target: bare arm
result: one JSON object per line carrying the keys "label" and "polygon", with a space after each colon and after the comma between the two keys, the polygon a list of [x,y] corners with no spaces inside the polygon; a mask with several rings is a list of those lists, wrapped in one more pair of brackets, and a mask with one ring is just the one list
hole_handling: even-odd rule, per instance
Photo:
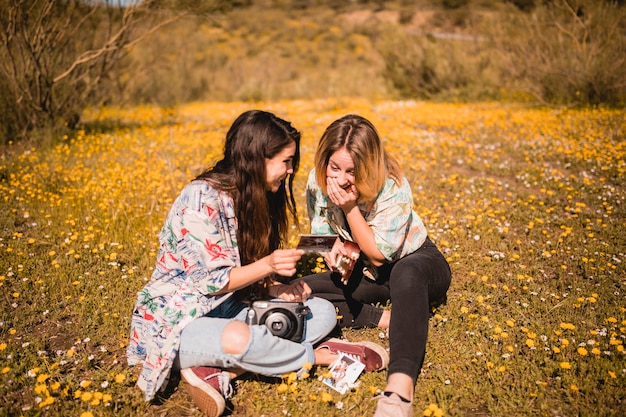
{"label": "bare arm", "polygon": [[385,258],[383,254],[379,250],[376,243],[374,233],[368,224],[357,206],[356,205],[348,210],[344,210],[348,224],[349,224],[352,236],[363,252],[374,266],[378,267],[384,264]]}
{"label": "bare arm", "polygon": [[250,285],[263,279],[272,274],[284,276],[293,276],[296,272],[296,263],[305,252],[297,249],[289,249],[281,250],[279,249],[259,260],[247,265],[239,267],[235,267],[231,269],[228,283],[219,291],[213,294],[222,294],[232,292]]}

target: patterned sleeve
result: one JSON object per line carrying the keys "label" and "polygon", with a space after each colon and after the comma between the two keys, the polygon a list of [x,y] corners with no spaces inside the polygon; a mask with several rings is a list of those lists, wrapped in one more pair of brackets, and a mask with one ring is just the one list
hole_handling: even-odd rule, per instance
{"label": "patterned sleeve", "polygon": [[188,185],[174,203],[160,236],[161,250],[159,257],[159,266],[172,275],[172,270],[176,270],[173,275],[184,274],[186,282],[202,294],[209,294],[219,291],[227,284],[231,268],[239,265],[239,259],[235,241],[235,219],[231,199],[224,198],[214,189],[197,181]]}
{"label": "patterned sleeve", "polygon": [[327,215],[326,211],[328,207],[328,200],[324,196],[316,181],[315,173],[315,169],[312,169],[309,175],[306,190],[307,213],[310,220],[311,229],[310,233],[323,235],[334,234],[335,232],[328,221]]}
{"label": "patterned sleeve", "polygon": [[407,180],[403,179],[401,186],[396,185],[392,179],[388,179],[383,189],[377,198],[370,213],[368,213],[366,220],[374,234],[378,249],[388,260],[395,260],[401,251],[406,238],[412,223],[413,203],[413,199],[412,192]]}

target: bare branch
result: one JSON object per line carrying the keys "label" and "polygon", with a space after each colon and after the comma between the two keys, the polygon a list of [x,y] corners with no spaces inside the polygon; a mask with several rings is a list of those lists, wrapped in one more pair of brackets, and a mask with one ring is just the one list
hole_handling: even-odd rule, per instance
{"label": "bare branch", "polygon": [[[120,47],[118,42],[121,37],[125,35],[131,26],[132,22],[129,20],[122,25],[117,32],[109,38],[105,45],[98,49],[86,51],[79,56],[65,71],[58,75],[53,80],[55,83],[60,81],[70,75],[77,67],[81,65],[97,59],[108,52],[118,50]],[[161,28],[181,18],[183,15],[176,15],[176,16],[166,20],[157,24],[141,35],[136,38],[132,41],[126,42],[123,46],[124,50],[130,48]]]}
{"label": "bare branch", "polygon": [[[87,102],[108,95],[101,87],[111,72],[132,47],[165,26],[191,13],[189,10],[177,13],[167,9],[168,15],[160,15],[158,8],[150,8],[155,0],[147,0],[125,7],[113,0],[98,1],[68,0],[61,2],[53,0],[8,0],[6,10],[0,10],[0,84],[7,92],[0,96],[2,109],[10,109],[13,113],[4,117],[17,125],[10,128],[12,132],[23,131],[69,119],[74,119]],[[0,136],[8,131],[5,127],[0,129]]]}

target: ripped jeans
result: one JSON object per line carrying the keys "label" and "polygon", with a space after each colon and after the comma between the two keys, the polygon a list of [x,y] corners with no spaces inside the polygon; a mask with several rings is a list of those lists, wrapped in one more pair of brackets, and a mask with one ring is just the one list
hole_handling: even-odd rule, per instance
{"label": "ripped jeans", "polygon": [[222,334],[226,326],[234,320],[245,322],[248,306],[232,297],[207,315],[194,320],[183,329],[178,355],[174,365],[178,369],[199,366],[208,366],[226,369],[239,369],[267,376],[278,377],[290,372],[301,370],[305,363],[314,364],[313,345],[319,342],[335,328],[337,321],[335,308],[331,302],[318,297],[311,297],[303,303],[312,311],[306,318],[304,340],[300,343],[281,338],[271,333],[266,325],[250,325],[250,340],[245,350],[239,354],[230,354],[225,352],[222,345]]}

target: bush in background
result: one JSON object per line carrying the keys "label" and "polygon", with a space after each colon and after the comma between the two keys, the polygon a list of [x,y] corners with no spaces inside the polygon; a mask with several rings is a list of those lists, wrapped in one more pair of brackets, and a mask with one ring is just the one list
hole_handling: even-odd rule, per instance
{"label": "bush in background", "polygon": [[331,9],[321,8],[306,12],[259,8],[255,9],[236,9],[226,15],[216,15],[204,18],[190,16],[165,31],[154,34],[128,57],[127,72],[120,72],[120,79],[124,79],[118,100],[133,103],[172,104],[191,101],[272,100],[345,96],[382,97],[390,95],[381,71],[383,63],[375,51],[368,35],[354,31],[352,25],[344,25]]}
{"label": "bush in background", "polygon": [[[0,21],[2,25],[0,57],[0,144],[25,135],[33,128],[76,125],[85,107],[103,104],[153,104],[168,106],[195,101],[310,99],[328,97],[400,98],[457,101],[492,100],[529,100],[536,103],[576,105],[594,104],[623,105],[626,101],[626,8],[621,2],[581,0],[527,1],[516,0],[443,2],[439,0],[338,2],[319,0],[314,2],[258,0],[237,1],[155,0],[141,3],[141,10],[115,7],[113,0],[98,3],[98,8],[77,0],[60,3],[41,0],[0,0]],[[156,32],[164,16],[179,19]],[[143,35],[146,42],[134,43]]]}
{"label": "bush in background", "polygon": [[606,103],[616,105],[626,103],[626,8],[610,1],[585,0],[576,1],[556,0],[552,2],[543,2],[530,13],[514,14],[502,14],[499,26],[494,25],[492,34],[497,49],[503,56],[503,70],[510,74],[508,83],[531,94],[543,103],[574,104],[595,104]]}
{"label": "bush in background", "polygon": [[[115,81],[111,76],[130,48],[145,36],[190,11],[193,1],[183,2],[179,8],[172,8],[167,1],[149,0],[122,2],[118,0],[85,1],[79,0],[52,1],[46,0],[0,0],[0,88],[0,144],[23,137],[33,130],[57,129],[64,126],[72,128],[77,124],[85,107],[109,102]],[[211,7],[215,10],[222,6],[220,0],[214,2],[204,2],[202,12]]]}
{"label": "bush in background", "polygon": [[531,97],[543,104],[577,105],[596,104],[622,105],[626,101],[626,8],[614,2],[583,0],[578,1],[556,0],[537,5],[533,2],[517,2],[509,7],[502,4],[492,10],[469,5],[460,4],[454,11],[456,17],[463,17],[455,26],[463,31],[449,31],[443,34],[435,28],[426,28],[418,32],[397,28],[387,31],[382,41],[377,43],[378,50],[385,60],[385,76],[403,97],[452,100],[500,99],[514,97]]}
{"label": "bush in background", "polygon": [[458,101],[492,99],[497,95],[497,87],[500,83],[499,74],[492,60],[490,50],[485,47],[485,40],[477,36],[462,36],[407,33],[403,31],[391,30],[385,33],[377,47],[385,61],[385,77],[393,84],[402,98],[413,98]]}
{"label": "bush in background", "polygon": [[212,15],[207,18],[190,17],[167,31],[154,34],[150,40],[134,50],[127,63],[132,72],[121,73],[116,79],[122,80],[118,101],[172,105],[187,101],[270,100],[349,96],[373,98],[413,98],[454,101],[483,100],[523,100],[546,104],[598,104],[619,105],[625,102],[625,8],[611,1],[557,0],[550,2],[516,1],[487,2],[475,0],[455,4],[424,0],[419,2],[357,2],[341,5],[320,1],[306,5],[292,2],[254,2],[245,8],[236,8],[223,15]]}
{"label": "bush in background", "polygon": [[36,0],[1,0],[0,5],[0,23],[2,27],[0,34],[0,73],[2,77],[2,92],[0,96],[1,121],[0,137],[5,139],[23,136],[30,130],[56,126],[63,123],[72,127],[77,121],[83,106],[101,92],[99,88],[112,67],[123,55],[125,46],[131,41],[129,37],[134,18],[133,9],[122,9],[106,2],[93,5],[80,1],[57,2]]}

